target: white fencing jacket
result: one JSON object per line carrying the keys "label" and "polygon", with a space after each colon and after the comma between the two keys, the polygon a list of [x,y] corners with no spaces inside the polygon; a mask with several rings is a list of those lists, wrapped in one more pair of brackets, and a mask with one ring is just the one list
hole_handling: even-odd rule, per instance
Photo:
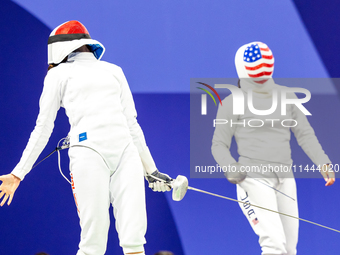
{"label": "white fencing jacket", "polygon": [[67,62],[51,69],[45,77],[44,86],[39,105],[40,110],[35,127],[19,162],[12,172],[16,176],[22,180],[29,171],[46,145],[53,130],[55,118],[60,107],[64,107],[71,127],[69,134],[70,140],[70,146],[82,145],[97,151],[103,158],[110,169],[114,171],[124,150],[129,143],[133,141],[139,152],[147,172],[153,172],[156,168],[145,141],[143,133],[136,119],[137,115],[132,95],[122,69],[116,65],[103,61],[97,60],[92,53],[77,52],[70,54]]}
{"label": "white fencing jacket", "polygon": [[[262,116],[253,114],[245,104],[245,115],[233,115],[233,99],[231,94],[222,101],[222,107],[220,104],[217,114],[216,119],[223,119],[229,122],[226,124],[217,124],[214,133],[212,143],[212,153],[215,159],[220,166],[227,166],[236,162],[229,151],[233,135],[238,148],[238,154],[242,157],[249,160],[271,162],[288,165],[292,164],[290,141],[292,131],[296,138],[298,143],[314,164],[322,166],[331,162],[323,150],[317,138],[313,129],[309,123],[306,116],[293,104],[287,104],[287,115],[281,116],[280,103],[279,101],[277,109],[272,115]],[[260,110],[266,110],[271,108],[273,99],[271,93],[259,93],[253,92],[253,100],[254,108]],[[273,88],[278,90],[284,86],[273,84]],[[251,87],[246,85],[246,81],[241,81],[241,87]],[[298,123],[295,127],[285,127],[281,124],[283,120],[289,120],[282,123],[286,126],[293,126]],[[242,124],[230,125],[231,120]],[[243,90],[246,102],[247,92]],[[253,126],[262,126],[262,120],[264,124],[262,127],[250,127]],[[293,98],[298,98],[293,93]],[[268,119],[274,119],[277,121],[271,121]]]}

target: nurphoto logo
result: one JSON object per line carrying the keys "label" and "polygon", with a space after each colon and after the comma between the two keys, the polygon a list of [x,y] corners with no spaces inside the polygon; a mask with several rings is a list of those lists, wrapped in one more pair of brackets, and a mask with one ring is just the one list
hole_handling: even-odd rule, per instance
{"label": "nurphoto logo", "polygon": [[[281,97],[281,115],[286,115],[286,106],[289,104],[293,104],[297,106],[305,115],[313,115],[301,104],[308,102],[311,98],[311,93],[307,89],[301,88],[290,88],[286,87],[279,90]],[[239,88],[233,85],[227,84],[215,84],[215,88],[223,88],[227,89],[232,93],[233,99],[233,115],[244,115],[244,102],[245,100],[243,91]],[[260,115],[269,115],[273,113],[277,109],[278,101],[278,90],[274,89],[272,95],[273,99],[272,108],[265,110],[258,110],[254,108],[253,103],[253,90],[248,90],[247,97],[247,104],[250,110],[253,114]],[[201,107],[201,115],[206,115],[207,104],[206,101],[206,94],[202,94]],[[287,98],[287,93],[301,93],[305,94],[305,98]],[[204,83],[199,83],[208,87],[216,94],[219,100],[221,105],[223,105],[219,95],[213,87]],[[197,87],[210,95],[214,101],[216,106],[216,101],[213,96],[208,90]]]}
{"label": "nurphoto logo", "polygon": [[[257,116],[266,116],[275,112],[280,102],[281,116],[286,116],[287,112],[287,105],[294,105],[305,115],[313,115],[302,105],[311,99],[311,94],[309,90],[302,88],[294,87],[292,88],[286,87],[272,90],[272,104],[269,109],[261,110],[255,108],[253,101],[253,90],[249,89],[246,94],[246,99],[247,106],[250,112]],[[203,85],[210,89],[218,98],[221,106],[222,106],[222,101],[219,95],[215,89],[228,89],[231,93],[233,100],[233,105],[232,110],[234,115],[240,116],[245,114],[245,95],[241,88],[228,84],[215,84],[214,88],[206,83],[198,82],[198,83]],[[251,127],[262,127],[266,121],[271,122],[274,128],[274,121],[279,121],[278,119],[250,119],[247,124]],[[245,120],[240,123],[232,122],[232,120],[220,119],[214,119],[213,124],[214,127],[219,124],[225,124],[230,123],[231,125],[242,124],[246,126]],[[207,99],[206,94],[201,94],[201,115],[207,115]],[[285,127],[294,127],[298,124],[296,120],[290,119],[281,120],[281,125]],[[217,104],[215,99],[211,92],[204,88],[196,87],[210,95],[217,107]],[[301,93],[306,96],[303,98],[287,96],[295,93]],[[259,125],[253,125],[254,121],[260,123]]]}

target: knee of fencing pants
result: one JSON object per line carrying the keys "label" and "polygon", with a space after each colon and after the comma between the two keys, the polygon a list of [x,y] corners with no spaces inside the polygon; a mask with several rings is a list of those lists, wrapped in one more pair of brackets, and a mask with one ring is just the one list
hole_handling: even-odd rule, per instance
{"label": "knee of fencing pants", "polygon": [[264,185],[250,178],[246,178],[240,185],[237,185],[237,194],[238,200],[242,201],[246,204],[239,203],[241,209],[248,221],[250,225],[259,238],[259,243],[262,249],[262,254],[286,254],[286,239],[280,216],[278,214],[252,206],[253,205],[257,205],[271,210],[278,211],[275,191],[269,189]]}
{"label": "knee of fencing pants", "polygon": [[[291,178],[285,178],[281,183],[279,187],[281,191],[295,199],[295,200],[289,198],[282,195],[278,201],[278,205],[280,212],[291,215],[297,217],[299,216],[298,209],[295,180]],[[295,255],[297,251],[296,250],[298,240],[299,224],[299,220],[288,217],[281,215],[281,219],[285,233],[286,239],[286,245],[287,255]]]}
{"label": "knee of fencing pants", "polygon": [[[259,243],[261,247],[263,255],[268,254],[276,254],[280,255],[282,254],[287,255],[286,244],[286,239],[280,219],[279,215],[261,214],[259,217],[259,223],[254,228],[255,233],[259,236]],[[267,219],[269,220],[264,221],[263,218]],[[268,218],[271,216],[270,220]],[[270,213],[272,212],[267,212]]]}
{"label": "knee of fencing pants", "polygon": [[[111,201],[114,208],[114,214],[116,221],[116,228],[119,236],[120,246],[124,249],[128,249],[140,246],[141,247],[146,242],[144,236],[146,232],[147,219],[146,218],[145,191],[144,182],[143,167],[137,150],[133,144],[133,145],[127,147],[122,156],[121,160],[117,169],[111,177],[110,187],[111,195]],[[138,252],[138,250],[133,250],[133,252]]]}
{"label": "knee of fencing pants", "polygon": [[76,147],[70,149],[69,153],[70,157],[70,162],[72,181],[72,187],[80,221],[81,231],[81,239],[79,245],[79,254],[90,255],[101,255],[105,253],[107,245],[108,230],[110,222],[109,217],[109,209],[110,205],[109,192],[110,173],[105,163],[99,154],[87,148]]}

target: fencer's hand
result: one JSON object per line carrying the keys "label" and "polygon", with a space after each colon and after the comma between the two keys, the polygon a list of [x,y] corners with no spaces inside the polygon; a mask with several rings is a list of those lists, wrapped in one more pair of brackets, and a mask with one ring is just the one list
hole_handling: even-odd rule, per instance
{"label": "fencer's hand", "polygon": [[[161,192],[170,191],[171,189],[171,182],[174,180],[171,178],[166,174],[161,173],[157,170],[150,175],[146,176],[147,179],[149,184],[149,188],[150,188],[154,191]],[[158,180],[161,179],[162,181]],[[155,177],[157,178],[152,178]]]}
{"label": "fencer's hand", "polygon": [[325,186],[329,186],[333,184],[335,181],[335,174],[333,170],[328,164],[324,164],[321,169],[320,172],[321,173],[323,177],[326,182]]}
{"label": "fencer's hand", "polygon": [[8,175],[4,175],[0,176],[0,181],[2,181],[2,183],[0,186],[0,202],[2,198],[2,203],[1,201],[0,206],[3,206],[6,202],[8,199],[8,203],[6,204],[10,205],[13,198],[15,192],[19,185],[21,180],[17,177],[12,174],[6,174]]}
{"label": "fencer's hand", "polygon": [[242,182],[246,177],[247,176],[246,172],[241,170],[241,167],[242,165],[238,163],[234,163],[230,165],[231,166],[226,169],[228,169],[224,174],[229,182],[230,182],[234,184],[238,184]]}

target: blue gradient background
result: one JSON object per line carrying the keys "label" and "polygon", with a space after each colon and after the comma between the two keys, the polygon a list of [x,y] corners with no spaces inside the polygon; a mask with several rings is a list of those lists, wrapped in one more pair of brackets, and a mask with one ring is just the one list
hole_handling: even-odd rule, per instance
{"label": "blue gradient background", "polygon": [[[234,54],[241,45],[258,40],[268,44],[275,55],[275,77],[293,78],[302,77],[340,77],[337,58],[340,50],[338,46],[339,22],[338,15],[340,8],[336,0],[315,0],[312,5],[305,0],[288,1],[259,0],[255,1],[218,0],[180,1],[139,1],[87,1],[61,0],[41,1],[3,0],[0,4],[0,49],[0,121],[0,175],[11,171],[18,161],[34,126],[38,110],[38,103],[47,66],[47,38],[53,28],[68,20],[77,19],[84,23],[90,32],[91,36],[104,44],[107,50],[103,59],[121,66],[125,72],[134,96],[139,120],[158,168],[174,177],[180,174],[189,176],[190,154],[190,78],[207,77],[235,77]],[[171,250],[177,255],[240,254],[261,254],[257,239],[236,203],[189,191],[182,202],[172,202],[171,193],[161,194],[147,190],[148,226],[146,252],[150,255],[161,249]],[[53,155],[29,174],[21,184],[11,206],[0,208],[0,254],[23,255],[44,251],[52,255],[76,254],[80,230],[70,185],[59,175],[57,167],[57,157]],[[334,163],[339,163],[339,86],[335,84],[323,84],[319,86],[305,86],[312,92],[312,98],[307,107],[313,114],[309,119],[323,147]],[[338,196],[340,188],[338,183],[325,189],[323,179],[297,179],[300,216],[340,230]],[[339,234],[305,223],[301,221],[298,254],[316,254],[331,255],[338,254],[340,249]],[[188,179],[191,186],[232,197],[236,197],[235,187],[223,179]],[[53,135],[42,155],[46,155],[55,148],[57,141],[68,133],[68,122],[62,109],[58,115]],[[107,254],[122,254],[112,220]],[[311,163],[293,139],[292,143],[293,157],[296,165]],[[62,150],[62,167],[67,173],[68,163],[66,152]]]}

